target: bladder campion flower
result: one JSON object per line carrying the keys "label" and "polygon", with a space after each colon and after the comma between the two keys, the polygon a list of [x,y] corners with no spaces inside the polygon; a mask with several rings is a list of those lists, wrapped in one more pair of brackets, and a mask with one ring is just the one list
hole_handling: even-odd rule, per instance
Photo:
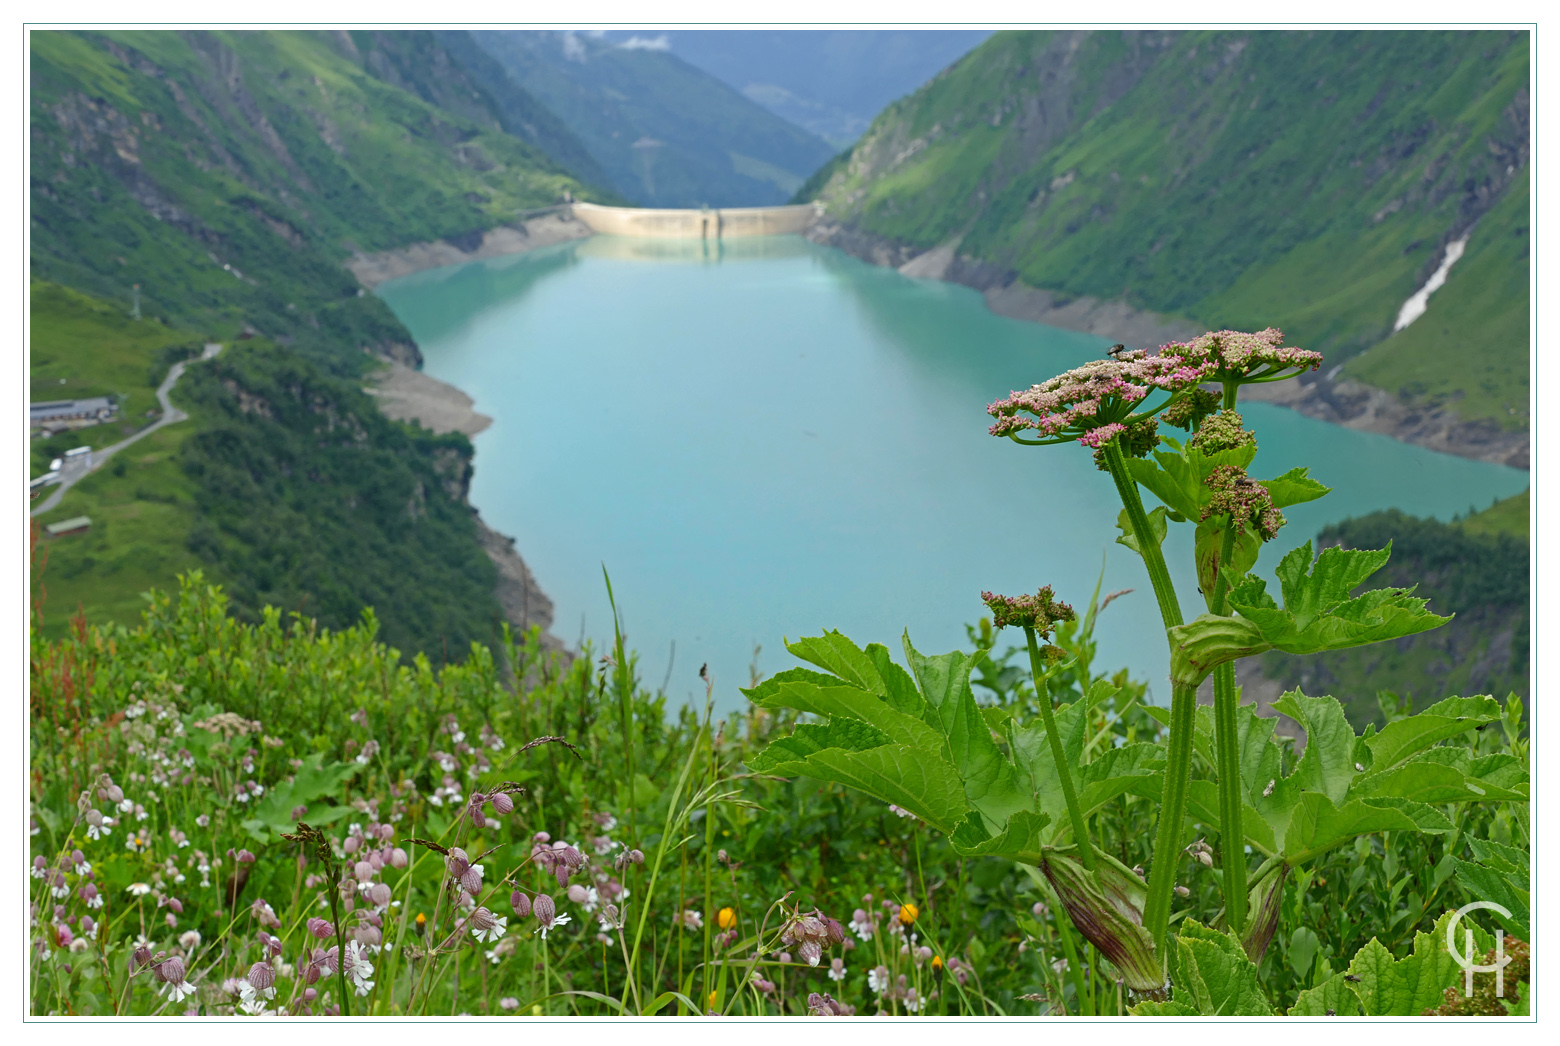
{"label": "bladder campion flower", "polygon": [[507,924],[507,918],[496,915],[485,907],[478,907],[466,921],[473,936],[480,942],[494,942],[503,937]]}
{"label": "bladder campion flower", "polygon": [[542,939],[546,939],[548,932],[557,926],[565,924],[571,921],[571,917],[568,913],[557,914],[555,902],[549,895],[542,894],[537,896],[532,903],[532,911],[539,925]]}
{"label": "bladder campion flower", "polygon": [[161,994],[165,989],[168,1000],[176,1003],[188,996],[196,993],[197,988],[186,980],[185,965],[182,958],[173,956],[152,967],[154,978],[165,986],[158,990]]}

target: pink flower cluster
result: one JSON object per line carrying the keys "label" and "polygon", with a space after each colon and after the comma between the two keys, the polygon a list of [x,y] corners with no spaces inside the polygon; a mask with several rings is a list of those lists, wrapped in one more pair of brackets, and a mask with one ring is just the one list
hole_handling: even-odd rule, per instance
{"label": "pink flower cluster", "polygon": [[1214,494],[1202,516],[1204,520],[1214,515],[1228,515],[1238,524],[1249,523],[1265,541],[1272,540],[1286,521],[1281,512],[1274,506],[1270,492],[1260,483],[1250,478],[1244,470],[1232,465],[1224,465],[1213,470],[1205,483]]}
{"label": "pink flower cluster", "polygon": [[982,599],[993,614],[993,624],[999,629],[1011,626],[1028,627],[1045,636],[1059,623],[1075,619],[1075,613],[1070,605],[1055,600],[1051,586],[1043,586],[1036,594],[1009,597],[987,592],[982,592]]}
{"label": "pink flower cluster", "polygon": [[1167,352],[1152,357],[1139,349],[1112,359],[1095,361],[988,405],[988,414],[997,420],[988,431],[994,436],[1009,436],[1031,429],[1044,438],[1060,442],[1074,438],[1097,449],[1122,431],[1132,409],[1156,389],[1174,393],[1208,379],[1214,370],[1211,362],[1194,363]]}
{"label": "pink flower cluster", "polygon": [[1281,376],[1288,376],[1319,367],[1323,357],[1319,352],[1283,346],[1284,335],[1280,329],[1270,328],[1254,333],[1225,330],[1205,333],[1189,342],[1170,342],[1160,349],[1161,356],[1178,356],[1190,365],[1212,367],[1208,380],[1267,380]]}

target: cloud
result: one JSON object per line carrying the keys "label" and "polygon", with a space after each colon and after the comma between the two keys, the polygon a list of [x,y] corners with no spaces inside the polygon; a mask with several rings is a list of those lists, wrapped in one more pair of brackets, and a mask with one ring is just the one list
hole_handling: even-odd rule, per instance
{"label": "cloud", "polygon": [[586,60],[585,46],[581,40],[571,32],[563,32],[562,37],[562,43],[563,53],[566,60],[582,63]]}
{"label": "cloud", "polygon": [[620,49],[633,50],[662,51],[670,51],[670,44],[666,34],[651,38],[640,37],[636,35],[617,45]]}

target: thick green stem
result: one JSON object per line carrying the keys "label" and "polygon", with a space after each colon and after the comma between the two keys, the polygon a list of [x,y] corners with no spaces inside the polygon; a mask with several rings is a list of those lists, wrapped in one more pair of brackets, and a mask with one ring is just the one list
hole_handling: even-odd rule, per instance
{"label": "thick green stem", "polygon": [[[1216,668],[1213,676],[1216,756],[1220,807],[1222,884],[1228,928],[1238,936],[1245,930],[1247,895],[1247,873],[1243,824],[1242,782],[1239,754],[1238,723],[1238,694],[1236,688],[1234,662],[1226,662]],[[1219,616],[1227,613],[1226,599],[1229,586],[1225,569],[1234,548],[1239,522],[1229,519],[1221,539],[1217,576],[1208,603],[1210,612]],[[1238,384],[1226,382],[1223,391],[1223,408],[1231,411],[1235,406]]]}
{"label": "thick green stem", "polygon": [[1051,751],[1056,765],[1081,862],[1086,870],[1093,871],[1095,866],[1092,844],[1077,796],[1071,773],[1057,728],[1049,694],[1048,679],[1034,628],[1025,625],[1025,631],[1034,683]]}
{"label": "thick green stem", "polygon": [[1148,571],[1151,583],[1166,629],[1183,624],[1182,614],[1161,546],[1153,538],[1147,516],[1135,481],[1127,471],[1126,458],[1116,439],[1104,446],[1105,461],[1136,535],[1141,556]]}
{"label": "thick green stem", "polygon": [[1238,935],[1244,933],[1247,896],[1247,873],[1243,824],[1242,784],[1238,743],[1237,694],[1233,662],[1226,662],[1214,670],[1215,737],[1220,809],[1222,883],[1228,929]]}
{"label": "thick green stem", "polygon": [[1144,917],[1144,925],[1154,941],[1156,954],[1164,959],[1172,894],[1179,863],[1181,831],[1187,799],[1196,710],[1196,687],[1173,687],[1165,782],[1151,863]]}
{"label": "thick green stem", "polygon": [[[1165,784],[1156,833],[1143,923],[1154,941],[1156,953],[1164,961],[1170,906],[1179,860],[1179,839],[1184,816],[1189,780],[1196,705],[1195,687],[1173,687]],[[1118,441],[1113,440],[1104,447],[1104,458],[1132,525],[1167,631],[1184,622],[1160,544],[1153,539],[1147,516]]]}

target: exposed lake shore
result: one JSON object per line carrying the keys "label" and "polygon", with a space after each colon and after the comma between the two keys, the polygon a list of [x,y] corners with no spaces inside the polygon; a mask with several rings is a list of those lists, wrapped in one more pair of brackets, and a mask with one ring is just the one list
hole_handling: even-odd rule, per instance
{"label": "exposed lake shore", "polygon": [[[416,423],[436,433],[459,432],[470,438],[492,425],[492,419],[474,410],[474,402],[464,391],[391,359],[364,391],[375,397],[383,413],[392,420]],[[518,635],[533,625],[542,628],[544,644],[560,650],[564,644],[550,633],[555,607],[515,548],[514,539],[489,528],[473,506],[479,542],[497,569],[498,579],[495,594],[505,616]]]}
{"label": "exposed lake shore", "polygon": [[[988,307],[998,314],[1111,338],[1134,348],[1156,346],[1171,340],[1185,340],[1207,329],[1188,320],[1137,309],[1124,302],[1083,296],[1069,297],[1023,284],[1010,270],[958,253],[958,240],[924,251],[825,218],[813,223],[806,234],[809,239],[912,277],[957,282],[981,291]],[[1275,403],[1314,418],[1355,429],[1378,433],[1444,453],[1528,470],[1530,460],[1530,433],[1506,430],[1490,420],[1466,420],[1447,410],[1408,403],[1386,391],[1346,379],[1330,380],[1322,375],[1306,374],[1300,380],[1247,387],[1243,395],[1250,399]]]}

